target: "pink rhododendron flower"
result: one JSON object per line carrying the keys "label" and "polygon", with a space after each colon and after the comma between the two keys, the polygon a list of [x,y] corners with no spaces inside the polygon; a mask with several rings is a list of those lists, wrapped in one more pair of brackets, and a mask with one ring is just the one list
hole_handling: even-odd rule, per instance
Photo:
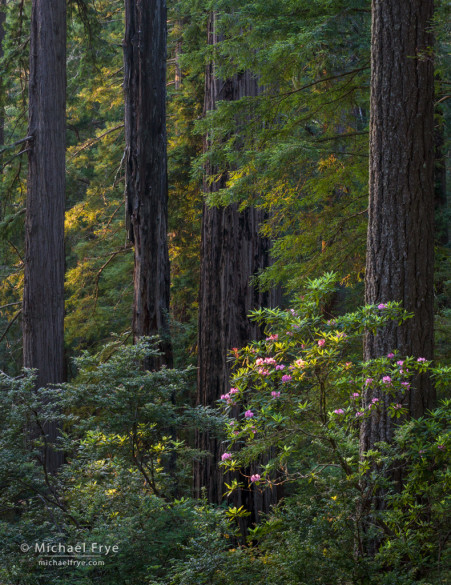
{"label": "pink rhododendron flower", "polygon": [[402,405],[398,403],[396,404],[392,407],[396,410],[398,410],[402,408]]}
{"label": "pink rhododendron flower", "polygon": [[281,393],[280,391],[272,391],[271,394],[272,397],[275,398],[276,398],[280,397]]}
{"label": "pink rhododendron flower", "polygon": [[352,366],[352,362],[347,362],[346,361],[345,366],[348,367]]}
{"label": "pink rhododendron flower", "polygon": [[264,364],[264,362],[263,358],[257,358],[256,362],[255,362],[257,366],[260,366]]}
{"label": "pink rhododendron flower", "polygon": [[258,474],[255,474],[251,476],[250,481],[252,482],[256,482],[260,480],[261,478],[262,477]]}
{"label": "pink rhododendron flower", "polygon": [[400,360],[396,362],[397,365],[402,366],[403,366],[404,362],[403,360]]}
{"label": "pink rhododendron flower", "polygon": [[301,359],[299,359],[294,362],[294,364],[299,368],[304,368],[307,362]]}
{"label": "pink rhododendron flower", "polygon": [[417,362],[425,362],[427,361],[426,358],[422,357],[419,357],[417,360]]}
{"label": "pink rhododendron flower", "polygon": [[379,402],[379,398],[373,398],[372,401],[373,404],[377,404]]}
{"label": "pink rhododendron flower", "polygon": [[356,392],[352,394],[351,398],[355,399],[359,397],[360,396],[359,393]]}
{"label": "pink rhododendron flower", "polygon": [[382,381],[386,384],[391,384],[392,380],[390,376],[384,376],[382,379]]}
{"label": "pink rhododendron flower", "polygon": [[410,383],[405,381],[404,382],[400,382],[402,383],[400,384],[404,386],[406,390],[409,390],[410,388]]}
{"label": "pink rhododendron flower", "polygon": [[386,309],[386,304],[380,303],[382,304],[379,304],[377,308],[381,310]]}
{"label": "pink rhododendron flower", "polygon": [[275,369],[277,370],[281,370],[285,369],[285,365],[281,364],[277,365],[276,365]]}
{"label": "pink rhododendron flower", "polygon": [[333,413],[340,415],[344,414],[344,410],[342,409],[337,409],[333,411],[335,412]]}
{"label": "pink rhododendron flower", "polygon": [[266,341],[274,341],[278,340],[278,334],[274,334],[270,335],[270,336],[266,338]]}
{"label": "pink rhododendron flower", "polygon": [[368,385],[372,384],[373,381],[375,381],[371,378],[368,378],[367,380],[366,378],[365,385],[369,386]]}
{"label": "pink rhododendron flower", "polygon": [[358,412],[357,411],[355,415],[356,419],[357,417],[361,417],[364,416],[364,413],[360,411],[359,411]]}
{"label": "pink rhododendron flower", "polygon": [[235,420],[231,420],[230,422],[229,420],[229,425],[232,426],[234,426],[236,422]]}
{"label": "pink rhododendron flower", "polygon": [[245,418],[251,418],[255,415],[254,414],[251,410],[247,410],[245,413]]}
{"label": "pink rhododendron flower", "polygon": [[325,339],[320,339],[319,341],[318,339],[318,343],[317,341],[319,347],[321,347],[325,345],[326,341]]}
{"label": "pink rhododendron flower", "polygon": [[223,453],[223,455],[221,457],[222,461],[225,461],[231,458],[232,456],[232,454],[225,452],[227,453]]}
{"label": "pink rhododendron flower", "polygon": [[276,360],[275,359],[271,357],[268,357],[264,359],[264,363],[267,364],[273,365],[276,364]]}
{"label": "pink rhododendron flower", "polygon": [[220,399],[223,400],[227,400],[231,397],[230,396],[227,392],[227,394],[224,394],[220,396]]}
{"label": "pink rhododendron flower", "polygon": [[387,358],[391,358],[390,359],[395,357],[395,354],[393,353],[388,353],[387,356]]}
{"label": "pink rhododendron flower", "polygon": [[235,394],[239,392],[240,391],[236,388],[232,388],[229,390],[229,394]]}
{"label": "pink rhododendron flower", "polygon": [[292,376],[287,374],[285,375],[283,375],[281,380],[282,380],[283,383],[288,382],[292,380]]}

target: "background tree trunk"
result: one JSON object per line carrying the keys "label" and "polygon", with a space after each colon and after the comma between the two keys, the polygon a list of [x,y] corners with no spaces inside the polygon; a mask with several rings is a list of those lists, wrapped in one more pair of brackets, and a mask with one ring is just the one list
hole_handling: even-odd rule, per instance
{"label": "background tree trunk", "polygon": [[[64,373],[64,271],[65,267],[64,242],[66,125],[65,111],[66,95],[66,4],[64,0],[33,0],[31,20],[29,96],[29,126],[28,135],[33,137],[29,144],[28,159],[29,163],[25,236],[25,265],[23,307],[23,361],[25,367],[38,369],[37,380],[38,387],[63,381]],[[62,454],[52,452],[47,454],[47,465],[49,470],[54,471],[62,461]],[[56,423],[47,429],[50,441],[57,437]]]}
{"label": "background tree trunk", "polygon": [[[369,223],[368,228],[365,301],[372,304],[398,300],[415,316],[401,326],[389,325],[375,335],[366,334],[363,357],[367,360],[397,350],[403,355],[421,356],[431,359],[433,355],[434,173],[433,65],[431,25],[433,13],[433,0],[413,0],[409,2],[394,0],[372,0],[372,55],[370,133]],[[360,448],[363,454],[379,441],[391,441],[394,427],[388,412],[389,396],[379,396],[383,408],[361,423]],[[435,399],[434,390],[428,378],[424,376],[416,379],[409,393],[409,416],[417,417],[433,406]],[[385,507],[383,490],[368,498],[367,505],[376,510]],[[371,555],[377,550],[378,542],[370,541],[367,550]],[[366,407],[372,401],[373,391],[370,386],[365,397]]]}
{"label": "background tree trunk", "polygon": [[134,276],[133,336],[135,341],[142,336],[159,334],[162,339],[161,348],[164,355],[159,359],[149,359],[145,365],[148,369],[156,369],[163,363],[172,367],[172,352],[169,334],[169,292],[170,280],[167,238],[168,206],[166,123],[166,40],[167,36],[166,5],[165,0],[125,0],[126,26],[124,48],[125,129],[126,137],[126,183],[127,227],[130,241],[134,244],[135,267]]}
{"label": "background tree trunk", "polygon": [[[252,339],[261,339],[261,330],[246,317],[253,308],[274,305],[274,292],[263,294],[250,285],[250,278],[268,265],[270,241],[259,236],[259,228],[264,218],[264,213],[251,207],[239,213],[236,203],[225,207],[210,207],[204,202],[202,225],[201,265],[199,309],[198,352],[198,404],[214,407],[221,395],[229,390],[230,367],[228,363],[229,352],[234,347],[242,347]],[[219,503],[223,500],[223,476],[218,464],[223,449],[219,440],[207,432],[197,435],[197,448],[210,452],[212,456],[197,463],[194,472],[195,495],[199,498],[202,486],[206,488],[208,501]],[[220,80],[215,76],[214,63],[210,63],[206,70],[205,111],[215,110],[217,101],[224,100],[232,101],[247,96],[256,96],[258,91],[257,79],[247,71],[228,80]],[[236,505],[243,505],[253,513],[251,519],[256,520],[260,510],[268,511],[270,504],[276,501],[276,495],[268,490],[261,492],[252,487],[249,491],[238,490]],[[217,174],[218,170],[208,165],[205,170],[204,193],[214,193],[226,186],[227,176],[226,170],[218,181],[211,182],[210,177]],[[208,25],[208,44],[216,44],[218,39],[215,27],[215,15],[211,15]],[[208,148],[210,137],[206,136],[204,149]]]}
{"label": "background tree trunk", "polygon": [[[0,61],[3,57],[4,52],[3,48],[4,38],[5,35],[4,26],[6,15],[6,7],[5,0],[0,0]],[[1,89],[2,94],[0,100],[0,150],[4,144],[4,109],[3,102],[4,104],[3,86]],[[2,155],[0,152],[0,173],[2,173],[2,167],[1,169],[2,159]],[[0,209],[0,219],[1,217],[1,207]]]}

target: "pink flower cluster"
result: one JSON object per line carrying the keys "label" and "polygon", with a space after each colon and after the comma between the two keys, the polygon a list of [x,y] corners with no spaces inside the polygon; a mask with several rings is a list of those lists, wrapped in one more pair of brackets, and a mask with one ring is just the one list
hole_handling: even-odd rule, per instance
{"label": "pink flower cluster", "polygon": [[381,310],[386,309],[387,307],[387,305],[382,303],[380,304],[379,304],[377,308]]}
{"label": "pink flower cluster", "polygon": [[279,398],[281,394],[281,392],[279,391],[273,391],[272,390],[271,395],[274,398]]}
{"label": "pink flower cluster", "polygon": [[228,393],[221,395],[219,399],[224,400],[228,403],[226,404],[233,404],[233,400],[232,396],[235,394],[239,393],[239,390],[236,388],[231,388]]}
{"label": "pink flower cluster", "polygon": [[232,454],[226,452],[221,456],[221,460],[224,461],[225,461],[232,458]]}
{"label": "pink flower cluster", "polygon": [[251,410],[247,410],[245,413],[245,418],[251,418],[255,415],[254,414]]}
{"label": "pink flower cluster", "polygon": [[257,366],[265,365],[274,365],[277,363],[275,359],[271,357],[268,357],[264,358],[257,358],[256,362],[255,362]]}
{"label": "pink flower cluster", "polygon": [[318,339],[318,343],[317,341],[319,347],[323,347],[325,345],[326,341],[325,339],[320,339],[319,341]]}
{"label": "pink flower cluster", "polygon": [[281,370],[285,369],[285,365],[283,364],[278,364],[280,365],[276,365],[275,370],[278,371],[276,370]]}
{"label": "pink flower cluster", "polygon": [[278,339],[278,334],[271,334],[270,336],[266,338],[266,341],[277,341]]}
{"label": "pink flower cluster", "polygon": [[250,481],[253,483],[258,481],[262,478],[261,477],[259,474],[255,474],[251,476]]}
{"label": "pink flower cluster", "polygon": [[270,372],[269,370],[262,367],[261,367],[257,369],[257,373],[263,376],[266,376],[270,374]]}
{"label": "pink flower cluster", "polygon": [[334,410],[334,413],[338,415],[340,415],[344,414],[344,410],[340,408],[341,409],[338,409]]}
{"label": "pink flower cluster", "polygon": [[282,380],[283,383],[290,382],[292,380],[292,376],[287,374],[285,375],[283,375],[281,380]]}

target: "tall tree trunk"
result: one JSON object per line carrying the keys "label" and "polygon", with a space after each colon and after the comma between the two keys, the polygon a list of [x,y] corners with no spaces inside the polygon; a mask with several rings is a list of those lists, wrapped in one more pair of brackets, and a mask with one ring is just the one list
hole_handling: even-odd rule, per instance
{"label": "tall tree trunk", "polygon": [[[250,283],[250,277],[269,265],[269,240],[260,237],[258,231],[263,219],[263,212],[250,208],[240,213],[236,204],[225,207],[210,207],[204,202],[202,225],[201,266],[199,309],[198,354],[198,405],[215,406],[221,395],[228,391],[230,370],[227,360],[228,354],[233,347],[242,347],[252,339],[258,339],[261,333],[258,327],[248,319],[247,315],[253,308],[270,305],[272,293],[259,293]],[[199,496],[204,486],[209,501],[218,503],[222,501],[223,487],[223,476],[218,464],[222,450],[220,441],[207,432],[197,435],[197,447],[212,454],[196,464],[194,472],[195,495]],[[206,72],[205,111],[214,110],[219,100],[236,100],[246,96],[256,96],[258,89],[257,81],[248,71],[224,81],[217,78],[214,71],[214,63],[210,63]],[[261,493],[252,487],[251,491],[239,491],[239,503],[251,511],[255,520],[260,510],[269,510],[269,505],[275,501],[275,494],[265,491]],[[213,193],[224,187],[227,180],[226,170],[218,181],[211,182],[210,178],[218,173],[218,169],[208,166],[205,170],[204,193]],[[218,41],[215,29],[215,14],[209,18],[208,43],[213,45]],[[205,140],[205,150],[210,140],[208,135]]]}
{"label": "tall tree trunk", "polygon": [[[32,137],[29,146],[28,159],[29,163],[25,233],[25,266],[23,304],[23,359],[25,367],[38,369],[37,378],[38,387],[63,381],[64,373],[64,266],[65,159],[66,131],[65,106],[66,100],[66,0],[33,0],[31,20],[29,96],[29,124],[28,135]],[[53,472],[62,461],[62,455],[55,452],[47,453],[47,468]],[[57,435],[56,422],[47,429],[50,440],[54,440]]]}
{"label": "tall tree trunk", "polygon": [[[364,346],[364,359],[369,360],[397,350],[403,355],[433,357],[434,157],[433,91],[434,81],[431,26],[433,11],[433,0],[413,0],[407,3],[396,0],[372,0],[372,15],[370,134],[369,221],[368,227],[365,302],[370,304],[398,301],[415,316],[400,327],[394,324],[383,328],[376,335],[366,334]],[[388,411],[389,396],[383,394],[379,399],[382,408],[363,421],[360,434],[360,447],[362,455],[379,441],[392,441],[394,425]],[[434,389],[426,375],[416,379],[409,393],[409,416],[419,417],[435,404]],[[374,494],[370,485],[371,493],[366,504],[375,513],[385,507],[384,490],[379,490]],[[377,539],[371,539],[363,545],[369,554],[374,554],[378,546]],[[370,385],[364,396],[367,407],[374,395]],[[399,480],[399,470],[391,476]],[[364,519],[363,532],[369,527]],[[361,516],[366,519],[367,507]]]}
{"label": "tall tree trunk", "polygon": [[[0,0],[0,61],[3,57],[4,51],[3,46],[5,34],[4,26],[6,15],[6,5],[5,0]],[[4,107],[3,105],[5,96],[1,95],[0,100],[0,150],[4,144]],[[0,153],[0,164],[1,166],[1,160],[2,156]],[[1,89],[3,95],[3,86]],[[0,172],[2,172],[0,165]],[[0,211],[1,214],[1,208]]]}
{"label": "tall tree trunk", "polygon": [[127,227],[130,241],[134,244],[134,282],[133,335],[135,341],[142,336],[159,335],[162,339],[161,348],[163,355],[160,359],[149,358],[145,365],[150,369],[156,369],[164,363],[170,367],[172,363],[172,353],[169,332],[169,288],[170,282],[168,248],[167,242],[168,204],[166,122],[166,49],[167,29],[165,0],[125,0],[126,27],[124,45],[124,66],[126,157],[126,187]]}

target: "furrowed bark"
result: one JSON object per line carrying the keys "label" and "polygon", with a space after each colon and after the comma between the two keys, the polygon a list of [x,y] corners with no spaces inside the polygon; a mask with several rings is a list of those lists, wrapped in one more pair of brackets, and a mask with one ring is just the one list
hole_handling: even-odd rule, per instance
{"label": "furrowed bark", "polygon": [[[66,4],[64,0],[33,0],[31,20],[29,96],[29,129],[28,174],[27,202],[25,232],[25,264],[23,306],[23,361],[26,368],[37,368],[37,388],[64,380],[64,271],[65,265],[64,244],[66,118],[65,114],[66,94]],[[46,463],[48,471],[55,471],[62,462],[62,453],[47,451]],[[51,423],[45,429],[51,442],[58,436],[57,423]]]}
{"label": "furrowed bark", "polygon": [[149,369],[157,369],[163,364],[172,367],[172,351],[169,334],[169,263],[167,239],[168,203],[166,120],[166,48],[167,29],[166,18],[166,4],[164,0],[125,0],[126,28],[124,47],[125,132],[126,136],[126,215],[128,235],[134,246],[135,262],[134,277],[133,334],[135,343],[140,337],[159,334],[162,339],[160,347],[163,354],[160,358],[147,358],[145,366]]}

